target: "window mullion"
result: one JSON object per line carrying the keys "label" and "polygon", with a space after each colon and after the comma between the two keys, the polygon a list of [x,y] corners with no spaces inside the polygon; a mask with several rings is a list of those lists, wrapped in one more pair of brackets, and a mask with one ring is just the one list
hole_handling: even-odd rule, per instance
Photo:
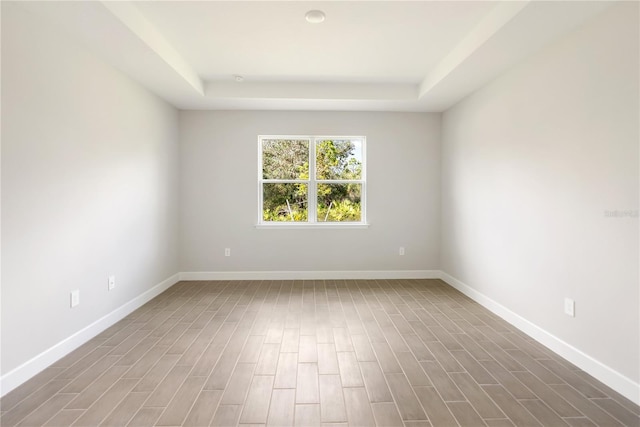
{"label": "window mullion", "polygon": [[309,138],[309,173],[308,194],[308,223],[317,223],[317,203],[316,164],[316,138]]}
{"label": "window mullion", "polygon": [[259,208],[258,215],[258,224],[262,223],[264,219],[263,214],[263,182],[264,178],[263,173],[263,143],[262,137],[258,136],[258,191],[258,204]]}

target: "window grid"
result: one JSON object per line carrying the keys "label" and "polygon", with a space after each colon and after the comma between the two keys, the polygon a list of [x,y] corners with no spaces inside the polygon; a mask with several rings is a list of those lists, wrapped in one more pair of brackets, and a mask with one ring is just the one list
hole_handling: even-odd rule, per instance
{"label": "window grid", "polygon": [[[302,227],[311,225],[326,226],[357,226],[366,225],[366,136],[311,136],[289,135],[259,135],[258,143],[258,225],[262,225],[282,227]],[[263,173],[263,144],[265,140],[285,140],[308,141],[308,149],[309,179],[265,179]],[[343,179],[318,179],[316,168],[317,143],[324,140],[356,140],[361,142],[361,170],[360,179],[347,180]],[[264,184],[277,183],[307,184],[307,221],[288,221],[284,222],[272,221],[265,221],[263,217]],[[317,215],[318,184],[360,184],[360,221],[346,221],[342,222],[318,220]]]}

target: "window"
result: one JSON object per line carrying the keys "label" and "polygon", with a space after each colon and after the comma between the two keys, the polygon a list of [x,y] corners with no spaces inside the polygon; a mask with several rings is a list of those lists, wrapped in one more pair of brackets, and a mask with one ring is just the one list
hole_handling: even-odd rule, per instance
{"label": "window", "polygon": [[365,185],[365,137],[342,136],[338,137],[318,136],[259,136],[259,225],[365,225]]}

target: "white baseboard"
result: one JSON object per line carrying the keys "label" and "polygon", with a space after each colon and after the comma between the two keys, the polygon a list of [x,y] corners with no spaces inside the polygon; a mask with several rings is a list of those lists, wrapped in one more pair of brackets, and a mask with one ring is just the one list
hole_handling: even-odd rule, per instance
{"label": "white baseboard", "polygon": [[457,279],[444,272],[440,272],[440,279],[469,297],[550,349],[611,388],[640,406],[640,385],[632,380],[543,329]]}
{"label": "white baseboard", "polygon": [[3,396],[61,358],[97,335],[176,283],[180,280],[282,280],[395,279],[440,279],[455,288],[536,340],[635,403],[640,405],[640,384],[635,382],[498,303],[490,298],[448,274],[438,270],[381,270],[377,271],[274,271],[184,272],[173,275],[147,291],[11,371],[0,378],[0,396]]}
{"label": "white baseboard", "polygon": [[108,314],[99,319],[19,366],[0,378],[0,396],[3,396],[72,351],[79,347],[103,331],[128,315],[179,281],[180,275],[175,274]]}
{"label": "white baseboard", "polygon": [[325,280],[354,279],[358,280],[377,279],[427,279],[440,278],[440,270],[373,270],[371,271],[237,271],[215,272],[184,272],[180,273],[180,280]]}

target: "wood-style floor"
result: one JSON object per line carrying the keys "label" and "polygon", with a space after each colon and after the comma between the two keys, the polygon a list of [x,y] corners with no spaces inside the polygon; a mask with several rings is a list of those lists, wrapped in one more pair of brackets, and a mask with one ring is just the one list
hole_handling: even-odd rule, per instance
{"label": "wood-style floor", "polygon": [[291,425],[312,426],[514,426],[639,426],[640,408],[539,344],[440,280],[337,281],[181,282],[4,397],[1,402],[1,426],[180,426]]}

